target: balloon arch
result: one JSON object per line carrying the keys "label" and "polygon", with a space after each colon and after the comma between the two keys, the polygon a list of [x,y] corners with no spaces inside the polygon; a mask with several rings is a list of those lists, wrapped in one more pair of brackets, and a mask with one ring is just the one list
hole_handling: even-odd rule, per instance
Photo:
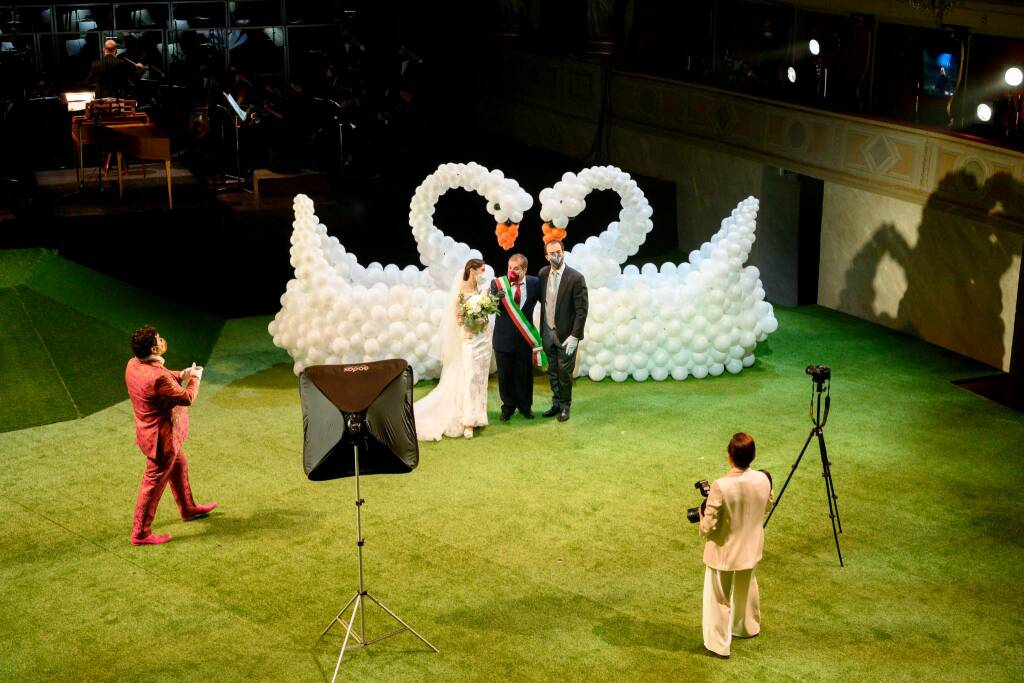
{"label": "balloon arch", "polygon": [[[619,216],[603,232],[569,248],[565,263],[585,274],[591,306],[578,357],[578,372],[596,380],[660,380],[737,373],[754,363],[756,346],[778,327],[771,304],[765,301],[757,267],[744,266],[754,241],[758,200],[748,196],[721,223],[719,230],[683,263],[644,264],[642,268],[621,265],[640,248],[652,228],[652,207],[630,175],[612,166],[598,166],[567,174],[539,194],[545,239],[569,239],[569,224],[586,208],[585,197],[594,190],[614,190],[622,200]],[[304,195],[296,196],[290,254],[295,274],[281,298],[282,308],[268,327],[276,345],[289,351],[297,374],[310,365],[352,363],[395,357],[406,358],[418,379],[439,377],[441,368],[438,332],[445,311],[448,287],[468,259],[482,257],[479,251],[448,236],[432,222],[436,203],[449,190],[460,189],[480,194],[496,223],[497,240],[507,249],[514,243],[523,214],[533,206],[533,199],[515,180],[473,162],[466,164],[443,164],[420,184],[410,202],[409,220],[423,267],[373,263],[364,267],[317,219],[312,201]]]}

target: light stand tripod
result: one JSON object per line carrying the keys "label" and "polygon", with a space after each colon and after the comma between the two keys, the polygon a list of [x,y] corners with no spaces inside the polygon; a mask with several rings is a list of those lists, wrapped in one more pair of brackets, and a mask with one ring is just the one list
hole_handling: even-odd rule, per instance
{"label": "light stand tripod", "polygon": [[[408,631],[433,651],[439,652],[434,646],[397,615],[366,590],[364,582],[363,547],[365,542],[361,530],[361,508],[364,502],[360,495],[359,472],[359,444],[354,442],[353,447],[356,496],[356,523],[359,575],[358,589],[356,593],[328,624],[321,634],[322,639],[337,623],[345,627],[345,634],[332,679],[332,683],[336,680],[344,654],[349,647],[350,638],[355,639],[351,649],[361,648],[399,634]],[[366,636],[365,602],[368,598],[403,627],[378,637],[368,640]],[[353,414],[347,417],[347,426],[350,432],[358,437],[362,433],[363,425],[359,415]],[[357,632],[354,628],[357,612],[360,616],[361,626]],[[347,621],[341,617],[352,606],[352,613]]]}
{"label": "light stand tripod", "polygon": [[[831,370],[824,366],[809,366],[806,372],[812,376],[812,392],[809,412],[813,426],[788,476],[764,525],[766,527],[780,503],[788,485],[812,439],[817,437],[829,511],[840,567],[844,566],[838,536],[842,529],[837,500],[824,438],[823,430],[828,418],[830,406],[829,386]],[[822,397],[823,393],[825,407],[822,415]]]}

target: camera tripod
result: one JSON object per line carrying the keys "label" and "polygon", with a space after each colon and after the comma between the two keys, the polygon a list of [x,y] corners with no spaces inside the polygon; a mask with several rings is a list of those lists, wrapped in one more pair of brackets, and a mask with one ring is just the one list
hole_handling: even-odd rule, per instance
{"label": "camera tripod", "polygon": [[[836,494],[826,447],[823,430],[828,418],[830,406],[829,384],[831,379],[812,376],[812,392],[809,411],[813,426],[782,488],[768,517],[764,523],[766,528],[773,514],[778,508],[787,487],[813,438],[817,437],[822,467],[822,474],[825,484],[828,508],[840,566],[844,566],[838,536],[842,531]],[[824,415],[822,411],[822,397],[824,393]]]}

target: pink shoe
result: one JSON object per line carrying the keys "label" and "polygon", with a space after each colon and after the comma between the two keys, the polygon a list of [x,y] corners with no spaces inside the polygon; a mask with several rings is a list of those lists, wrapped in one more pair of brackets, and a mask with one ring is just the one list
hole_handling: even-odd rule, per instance
{"label": "pink shoe", "polygon": [[206,517],[212,511],[217,508],[218,504],[217,502],[213,502],[203,505],[197,505],[192,509],[191,513],[182,517],[183,521],[191,521],[198,518]]}
{"label": "pink shoe", "polygon": [[150,535],[140,538],[131,537],[130,542],[134,545],[156,545],[165,543],[170,541],[173,537],[169,534],[158,535],[154,534],[148,534]]}

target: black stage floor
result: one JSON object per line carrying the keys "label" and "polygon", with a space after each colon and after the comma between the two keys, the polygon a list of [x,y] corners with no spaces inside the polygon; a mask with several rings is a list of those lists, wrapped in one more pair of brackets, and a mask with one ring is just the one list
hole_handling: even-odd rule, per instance
{"label": "black stage floor", "polygon": [[[516,250],[523,250],[537,269],[543,258],[537,195],[569,169],[578,171],[588,165],[533,148],[494,140],[474,146],[471,154],[432,155],[407,160],[382,177],[342,177],[309,175],[280,182],[272,196],[263,191],[259,206],[251,193],[238,190],[218,191],[218,178],[200,179],[179,163],[173,164],[174,209],[168,210],[163,166],[149,163],[144,179],[138,162],[129,169],[123,200],[118,197],[116,176],[110,176],[100,192],[96,167],[89,168],[84,189],[79,189],[73,168],[36,172],[7,191],[7,210],[0,200],[0,248],[41,246],[57,250],[62,256],[141,287],[226,317],[274,313],[280,306],[279,299],[293,274],[289,262],[293,194],[304,191],[314,199],[321,222],[364,262],[418,264],[418,256],[408,223],[409,202],[418,184],[441,163],[475,161],[516,178],[536,200],[521,228]],[[452,237],[479,247],[488,261],[502,265],[508,256],[496,243],[493,223],[478,195],[454,190],[439,201],[434,222]],[[636,176],[656,211],[655,228],[636,257],[653,259],[677,249],[674,183]],[[587,199],[588,210],[574,221],[573,239],[581,240],[604,229],[619,213],[619,197],[610,191],[592,193]]]}
{"label": "black stage floor", "polygon": [[[52,214],[58,218],[90,215],[149,212],[168,209],[166,174],[163,163],[150,162],[144,165],[135,161],[124,170],[124,198],[119,197],[116,170],[113,165],[101,185],[99,167],[91,167],[84,169],[81,187],[74,168],[33,172],[33,180],[38,191],[52,202]],[[206,200],[203,184],[187,169],[177,163],[171,163],[171,181],[174,203],[177,208],[183,208]]]}

